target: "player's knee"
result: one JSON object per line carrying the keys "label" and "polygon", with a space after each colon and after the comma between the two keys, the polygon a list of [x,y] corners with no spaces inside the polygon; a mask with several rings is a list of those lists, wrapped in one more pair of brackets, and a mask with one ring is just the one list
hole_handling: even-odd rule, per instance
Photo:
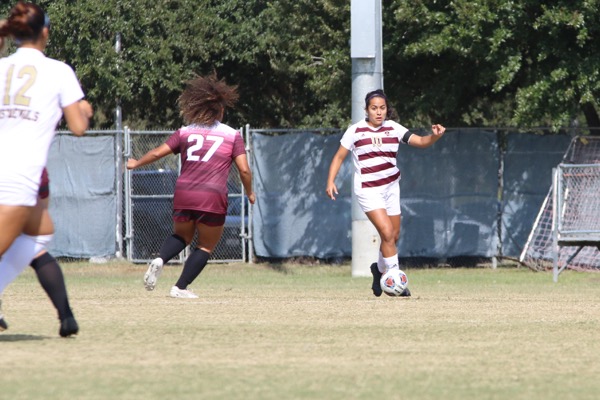
{"label": "player's knee", "polygon": [[55,262],[55,258],[49,253],[48,252],[44,252],[44,253],[35,258],[30,264],[31,267],[36,271],[43,266],[53,262]]}
{"label": "player's knee", "polygon": [[47,248],[47,246],[51,241],[53,237],[53,233],[49,235],[39,235],[35,237],[35,253],[36,255]]}

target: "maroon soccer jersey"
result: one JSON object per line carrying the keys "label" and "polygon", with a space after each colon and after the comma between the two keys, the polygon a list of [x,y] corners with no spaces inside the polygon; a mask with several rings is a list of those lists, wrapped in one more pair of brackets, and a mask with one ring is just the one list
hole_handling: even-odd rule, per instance
{"label": "maroon soccer jersey", "polygon": [[173,206],[174,209],[196,210],[221,214],[227,214],[227,182],[231,165],[234,158],[245,153],[245,148],[241,133],[228,126],[218,122],[212,126],[191,125],[180,129],[173,133],[166,143],[175,154],[181,154],[181,172],[176,183]]}

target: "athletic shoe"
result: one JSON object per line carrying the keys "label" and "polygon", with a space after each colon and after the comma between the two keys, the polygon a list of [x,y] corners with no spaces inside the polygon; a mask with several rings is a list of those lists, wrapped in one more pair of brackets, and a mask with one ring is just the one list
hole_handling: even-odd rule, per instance
{"label": "athletic shoe", "polygon": [[155,258],[149,265],[147,271],[144,276],[144,283],[146,290],[150,291],[154,290],[158,279],[162,271],[163,265],[163,260],[160,258]]}
{"label": "athletic shoe", "polygon": [[79,329],[78,325],[74,317],[68,317],[61,321],[61,324],[59,332],[59,333],[61,337],[68,337],[72,335],[74,335],[78,333]]}
{"label": "athletic shoe", "polygon": [[170,297],[175,298],[181,298],[194,299],[199,297],[196,294],[191,291],[187,289],[180,289],[176,286],[173,286],[170,291]]}
{"label": "athletic shoe", "polygon": [[8,329],[8,324],[7,324],[1,311],[1,298],[0,300],[0,332],[5,330]]}
{"label": "athletic shoe", "polygon": [[407,288],[405,288],[401,293],[399,296],[402,297],[410,297],[411,295],[411,293],[409,289]]}
{"label": "athletic shoe", "polygon": [[377,297],[381,296],[382,295],[382,291],[380,282],[382,275],[378,268],[377,263],[373,263],[370,267],[373,278],[372,288],[373,294]]}

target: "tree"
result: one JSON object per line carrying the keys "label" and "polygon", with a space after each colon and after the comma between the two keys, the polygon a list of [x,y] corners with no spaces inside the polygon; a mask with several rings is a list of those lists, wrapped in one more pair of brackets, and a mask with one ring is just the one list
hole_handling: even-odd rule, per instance
{"label": "tree", "polygon": [[[350,74],[347,38],[349,34],[349,6],[345,0],[306,0],[290,1],[233,0],[223,1],[201,0],[84,0],[74,3],[69,0],[48,0],[39,2],[52,19],[52,32],[47,54],[73,66],[96,113],[93,124],[97,129],[114,127],[114,111],[117,104],[121,105],[125,125],[138,129],[172,128],[182,123],[177,108],[177,100],[185,81],[195,75],[215,72],[229,83],[238,85],[241,99],[237,108],[227,114],[227,122],[234,126],[246,123],[261,127],[325,126],[347,123],[349,114]],[[115,46],[117,33],[121,39],[121,51],[117,53]]]}
{"label": "tree", "polygon": [[[351,84],[350,33],[350,2],[345,0],[122,0],[44,0],[39,2],[52,19],[52,32],[47,54],[73,65],[96,112],[92,126],[99,128],[113,127],[115,106],[121,104],[125,124],[136,129],[173,128],[182,123],[177,108],[177,99],[186,80],[197,74],[215,73],[229,83],[238,85],[240,96],[238,107],[227,114],[226,121],[234,126],[285,127],[346,126],[350,121]],[[405,125],[415,127],[438,121],[450,126],[502,126],[529,127],[548,126],[555,130],[573,125],[599,127],[600,61],[600,0],[555,0],[551,2],[528,0],[382,0],[385,89]],[[121,35],[122,51],[115,52],[115,37]],[[5,16],[11,5],[1,3],[0,14]]]}
{"label": "tree", "polygon": [[424,124],[433,119],[457,126],[472,125],[486,126],[495,125],[530,127],[547,125],[556,130],[579,121],[594,127],[600,126],[597,100],[600,93],[600,75],[597,67],[600,63],[600,45],[597,39],[600,29],[600,13],[597,0],[554,1],[551,5],[531,0],[452,0],[388,0],[386,6],[384,29],[386,33],[385,48],[386,86],[399,95],[401,114],[412,115],[410,122]]}

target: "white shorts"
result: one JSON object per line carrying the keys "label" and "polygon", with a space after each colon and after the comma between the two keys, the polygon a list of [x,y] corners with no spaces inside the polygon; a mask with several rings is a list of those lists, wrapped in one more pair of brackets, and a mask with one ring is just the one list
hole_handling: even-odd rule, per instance
{"label": "white shorts", "polygon": [[391,184],[384,192],[375,192],[367,190],[363,190],[359,193],[356,194],[357,200],[364,213],[377,209],[385,209],[390,216],[401,214],[400,201],[400,186],[398,181],[397,183]]}
{"label": "white shorts", "polygon": [[21,179],[17,180],[10,177],[0,175],[0,205],[17,206],[36,206],[39,188],[39,181],[37,184],[26,179]]}

